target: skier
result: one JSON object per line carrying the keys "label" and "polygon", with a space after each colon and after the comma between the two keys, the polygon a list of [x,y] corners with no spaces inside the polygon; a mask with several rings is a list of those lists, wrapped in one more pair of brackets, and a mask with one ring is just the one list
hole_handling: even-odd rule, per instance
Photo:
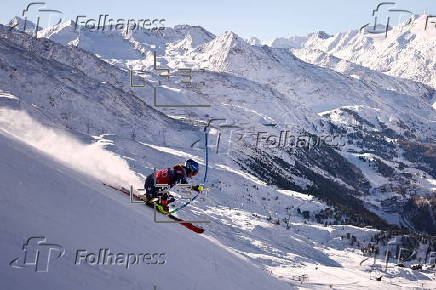
{"label": "skier", "polygon": [[[167,168],[154,172],[148,176],[147,176],[144,187],[146,191],[146,196],[148,200],[152,201],[156,201],[157,198],[160,198],[160,203],[167,212],[168,210],[168,204],[175,201],[174,197],[170,195],[166,189],[171,188],[177,184],[188,184],[186,178],[191,178],[199,173],[199,165],[195,160],[190,159],[185,162],[185,165],[181,164],[178,164],[171,168]],[[197,191],[203,191],[203,186],[199,185],[192,185],[190,189]],[[161,184],[168,185],[168,187],[157,187],[156,184]]]}

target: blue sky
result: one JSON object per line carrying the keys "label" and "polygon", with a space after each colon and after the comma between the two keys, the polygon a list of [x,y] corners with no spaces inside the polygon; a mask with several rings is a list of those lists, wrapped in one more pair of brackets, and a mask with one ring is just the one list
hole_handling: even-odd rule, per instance
{"label": "blue sky", "polygon": [[[145,19],[164,18],[166,25],[185,24],[199,25],[216,34],[232,31],[245,38],[256,36],[264,40],[270,40],[276,37],[301,35],[320,30],[333,34],[342,31],[359,28],[364,24],[373,21],[372,10],[383,1],[363,0],[359,1],[351,0],[326,0],[322,1],[306,0],[301,1],[287,0],[251,1],[241,0],[198,1],[194,0],[172,1],[155,1],[135,0],[113,1],[87,0],[35,0],[47,3],[47,8],[61,10],[65,19],[75,19],[77,15],[85,15],[90,18],[98,18],[98,14],[109,14],[111,18]],[[389,2],[395,2],[398,9],[405,9],[417,14],[425,12],[436,16],[436,0],[413,0],[393,1]],[[32,1],[10,0],[2,0],[0,12],[0,22],[5,23],[16,15],[20,15],[23,9]]]}

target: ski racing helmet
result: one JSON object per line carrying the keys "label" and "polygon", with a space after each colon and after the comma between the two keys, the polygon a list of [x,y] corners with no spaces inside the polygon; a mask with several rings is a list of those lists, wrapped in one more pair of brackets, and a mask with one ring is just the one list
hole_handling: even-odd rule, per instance
{"label": "ski racing helmet", "polygon": [[189,170],[188,172],[192,173],[192,174],[194,177],[197,173],[198,175],[199,168],[199,164],[195,161],[191,159],[188,159],[185,163],[185,167]]}

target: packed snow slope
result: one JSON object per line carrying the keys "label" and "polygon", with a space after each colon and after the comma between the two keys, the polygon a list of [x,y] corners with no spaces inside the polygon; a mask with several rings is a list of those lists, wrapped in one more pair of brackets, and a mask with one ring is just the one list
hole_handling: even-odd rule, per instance
{"label": "packed snow slope", "polygon": [[[125,196],[105,187],[99,181],[63,165],[48,156],[21,142],[2,131],[0,135],[0,160],[1,208],[0,213],[1,223],[0,253],[1,259],[0,281],[1,289],[153,289],[154,284],[160,289],[290,289],[286,285],[244,261],[244,259],[220,245],[215,239],[195,234],[178,225],[157,223],[153,221],[152,210],[140,205],[130,204]],[[13,259],[23,254],[21,247],[29,237],[42,236],[47,237],[47,242],[61,245],[65,250],[65,255],[57,259],[51,259],[48,273],[36,273],[33,268],[18,269],[7,266]],[[128,270],[122,265],[93,265],[85,264],[75,265],[77,249],[83,249],[97,253],[100,248],[108,248],[113,253],[164,253],[159,262],[166,263],[153,265],[139,264],[131,265]]]}

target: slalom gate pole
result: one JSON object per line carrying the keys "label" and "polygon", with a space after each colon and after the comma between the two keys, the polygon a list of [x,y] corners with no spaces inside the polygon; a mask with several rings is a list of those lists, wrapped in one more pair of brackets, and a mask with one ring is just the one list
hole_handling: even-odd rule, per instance
{"label": "slalom gate pole", "polygon": [[[204,129],[205,143],[205,174],[203,179],[203,183],[206,184],[208,169],[208,130],[209,126],[206,126]],[[191,200],[187,202],[183,205],[169,212],[170,213],[174,213],[184,208],[192,202],[198,197],[200,193],[197,193]]]}

